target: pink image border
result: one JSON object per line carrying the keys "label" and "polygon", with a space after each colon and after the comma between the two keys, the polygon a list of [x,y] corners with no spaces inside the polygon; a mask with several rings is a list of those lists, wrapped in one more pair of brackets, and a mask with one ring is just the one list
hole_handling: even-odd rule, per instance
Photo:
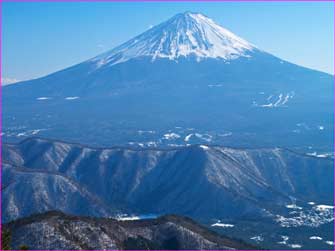
{"label": "pink image border", "polygon": [[[213,2],[270,2],[268,3],[277,2],[333,2],[333,12],[335,17],[335,0],[273,0],[235,0],[231,1],[227,0],[205,0],[201,1],[191,0],[182,0],[184,1],[176,0],[129,0],[125,1],[119,0],[66,0],[0,0],[0,51],[0,112],[0,132],[2,132],[2,54],[2,38],[3,34],[2,33],[3,29],[2,24],[2,3],[5,2],[67,2],[194,2],[198,3]],[[0,138],[0,174],[0,218],[2,221],[2,135]],[[0,224],[0,250],[2,250],[2,224]],[[335,148],[335,127],[333,130],[333,138],[334,150]],[[335,238],[335,224],[333,224],[334,229],[334,233],[333,242]],[[335,41],[335,25],[333,28],[334,38]],[[335,200],[335,184],[334,186],[334,202]],[[333,108],[335,111],[335,101],[334,99]],[[333,60],[335,59],[335,50],[334,51]],[[275,249],[280,250],[286,251],[285,249]],[[333,160],[334,168],[335,170],[335,163]],[[334,97],[335,95],[335,87],[334,89]],[[334,181],[335,179],[335,171],[334,173]],[[66,251],[73,251],[71,250],[63,250]],[[334,126],[335,121],[334,119],[333,124]],[[248,250],[251,251],[257,251],[255,250]],[[334,73],[335,71],[335,65],[334,67]],[[334,82],[334,88],[335,86],[335,80]],[[217,249],[212,251],[218,251]],[[328,249],[331,250],[335,250],[335,249]],[[335,48],[335,43],[333,47]],[[335,218],[335,212],[334,215]]]}

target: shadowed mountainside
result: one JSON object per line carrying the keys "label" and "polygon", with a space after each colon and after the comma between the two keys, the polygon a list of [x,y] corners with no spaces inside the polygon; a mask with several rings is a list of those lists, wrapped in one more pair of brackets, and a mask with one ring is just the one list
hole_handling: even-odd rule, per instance
{"label": "shadowed mountainside", "polygon": [[99,216],[107,216],[119,213],[160,214],[174,213],[202,219],[226,217],[237,218],[263,216],[280,211],[285,205],[299,201],[315,201],[326,204],[332,204],[333,184],[333,159],[321,158],[304,155],[283,149],[235,149],[216,146],[197,145],[173,149],[148,149],[142,150],[126,148],[94,148],[82,145],[31,137],[18,144],[3,144],[3,185],[7,188],[3,189],[3,219],[7,221],[39,212],[58,210],[73,214]]}

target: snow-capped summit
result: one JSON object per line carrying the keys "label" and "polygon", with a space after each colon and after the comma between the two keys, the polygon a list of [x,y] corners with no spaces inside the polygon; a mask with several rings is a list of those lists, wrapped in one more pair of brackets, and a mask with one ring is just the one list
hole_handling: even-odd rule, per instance
{"label": "snow-capped summit", "polygon": [[158,58],[167,58],[175,61],[178,57],[194,55],[198,61],[204,58],[219,58],[227,60],[234,59],[243,56],[248,56],[248,53],[256,48],[253,45],[224,28],[216,23],[211,19],[202,14],[198,13],[185,12],[178,14],[166,21],[156,26],[115,48],[107,52],[92,59],[96,63],[98,67],[106,64],[111,65],[127,61],[134,58],[146,56],[154,60]]}

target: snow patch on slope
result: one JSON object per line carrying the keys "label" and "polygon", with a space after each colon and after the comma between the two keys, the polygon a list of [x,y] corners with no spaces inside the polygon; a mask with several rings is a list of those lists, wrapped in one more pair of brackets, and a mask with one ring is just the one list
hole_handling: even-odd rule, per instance
{"label": "snow patch on slope", "polygon": [[35,99],[39,100],[48,100],[52,98],[49,97],[39,97]]}
{"label": "snow patch on slope", "polygon": [[210,226],[212,226],[216,227],[229,228],[234,227],[234,225],[232,224],[219,223],[215,223]]}
{"label": "snow patch on slope", "polygon": [[317,236],[312,236],[308,238],[311,240],[321,240],[324,238]]}
{"label": "snow patch on slope", "polygon": [[68,96],[70,97],[66,97],[65,100],[75,100],[80,98],[77,96]]}
{"label": "snow patch on slope", "polygon": [[[277,95],[275,95],[273,94],[268,96],[265,101],[263,101],[259,102],[264,104],[259,104],[255,101],[253,101],[253,105],[259,107],[271,108],[282,107],[287,107],[287,103],[290,102],[288,101],[294,97],[295,93],[296,92],[292,91],[290,92],[285,94],[281,93]],[[264,95],[263,93],[262,95]]]}
{"label": "snow patch on slope", "polygon": [[163,135],[163,138],[168,140],[171,139],[177,139],[181,137],[179,134],[175,133],[167,133]]}

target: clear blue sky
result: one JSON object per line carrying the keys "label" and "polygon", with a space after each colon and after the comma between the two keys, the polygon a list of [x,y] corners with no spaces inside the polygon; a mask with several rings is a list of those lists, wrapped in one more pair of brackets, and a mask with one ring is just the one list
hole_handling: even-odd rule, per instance
{"label": "clear blue sky", "polygon": [[3,7],[3,52],[2,56],[3,68],[3,77],[20,80],[34,78],[56,71],[88,59],[117,45],[148,29],[152,25],[157,24],[180,12],[189,11],[200,12],[212,18],[218,23],[262,49],[291,62],[333,74],[334,15],[332,2],[288,2],[274,3],[258,2],[248,3],[244,2],[196,3],[183,2],[179,3],[149,3],[94,2],[88,3],[36,3],[4,2]]}

